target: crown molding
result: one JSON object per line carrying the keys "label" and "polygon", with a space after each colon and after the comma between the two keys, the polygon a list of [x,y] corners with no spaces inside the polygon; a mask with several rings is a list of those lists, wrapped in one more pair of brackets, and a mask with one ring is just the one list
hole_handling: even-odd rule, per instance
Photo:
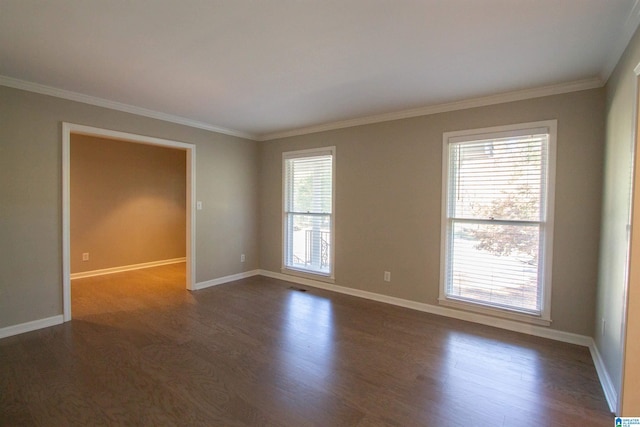
{"label": "crown molding", "polygon": [[256,135],[231,129],[216,126],[206,123],[131,105],[53,87],[0,75],[0,85],[41,94],[115,110],[187,126],[232,136],[253,140],[257,139]]}
{"label": "crown molding", "polygon": [[604,81],[597,77],[588,79],[516,91],[446,103],[382,114],[335,122],[280,132],[259,135],[257,141],[266,141],[320,132],[376,123],[423,116],[472,108],[555,95],[590,89],[599,88],[604,85]]}
{"label": "crown molding", "polygon": [[[134,106],[40,84],[0,75],[0,85],[111,109],[223,134],[258,141],[265,141],[351,127],[454,111],[560,94],[602,87],[605,82],[599,78],[594,78],[528,89],[440,104],[335,122],[290,130],[259,135],[215,126],[210,124]],[[640,5],[640,0],[635,3]]]}
{"label": "crown molding", "polygon": [[640,24],[640,0],[635,0],[635,1],[628,14],[627,18],[620,31],[620,35],[611,50],[607,61],[601,74],[602,81],[606,83],[619,61]]}

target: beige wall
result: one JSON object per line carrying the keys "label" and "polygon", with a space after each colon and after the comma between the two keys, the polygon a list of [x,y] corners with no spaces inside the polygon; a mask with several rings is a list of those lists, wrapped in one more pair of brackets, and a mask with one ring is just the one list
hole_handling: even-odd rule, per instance
{"label": "beige wall", "polygon": [[[640,61],[640,36],[638,32],[631,41],[609,80],[606,86],[607,101],[605,114],[606,124],[605,168],[604,179],[599,274],[594,336],[595,341],[616,391],[620,391],[622,374],[622,341],[621,330],[626,282],[627,254],[628,243],[627,232],[631,200],[633,137],[633,114],[635,98],[635,77],[633,69]],[[601,324],[605,321],[604,330]]]}
{"label": "beige wall", "polygon": [[[70,250],[71,272],[75,273],[185,257],[186,253],[186,151],[182,150],[113,140],[81,135],[71,135],[71,170],[70,177],[71,199]],[[82,261],[82,253],[89,253],[89,261]]]}
{"label": "beige wall", "polygon": [[[196,213],[196,281],[201,282],[258,268],[259,263],[256,238],[257,232],[257,191],[258,147],[256,142],[121,112],[0,86],[0,328],[62,314],[62,203],[61,199],[62,151],[62,121],[196,144],[196,199],[203,201],[204,209]],[[240,253],[246,253],[246,263],[240,263]]]}
{"label": "beige wall", "polygon": [[[554,254],[553,263],[552,328],[589,336],[593,334],[600,217],[603,143],[604,89],[594,89],[580,92],[318,133],[267,142],[260,146],[261,152],[260,192],[261,196],[260,239],[261,268],[280,272],[282,247],[281,203],[281,153],[285,151],[336,145],[335,276],[338,285],[430,304],[437,304],[440,266],[441,176],[442,132],[553,119],[558,119],[557,167]],[[383,270],[391,271],[392,283],[383,282]]]}
{"label": "beige wall", "polygon": [[[606,140],[606,162],[603,213],[603,226],[596,321],[600,326],[603,318],[606,322],[606,329],[596,328],[595,340],[616,390],[621,393],[621,416],[637,416],[640,411],[640,366],[637,361],[640,356],[640,170],[638,166],[640,159],[639,145],[635,141],[635,176],[632,170],[632,158],[634,146],[634,116],[637,98],[637,77],[633,70],[640,62],[640,32],[637,32],[629,44],[607,85]],[[631,204],[631,182],[634,186],[631,246],[630,259],[627,258],[628,241],[627,234]],[[626,336],[621,329],[626,308]],[[628,265],[629,271],[628,288],[625,273]]]}

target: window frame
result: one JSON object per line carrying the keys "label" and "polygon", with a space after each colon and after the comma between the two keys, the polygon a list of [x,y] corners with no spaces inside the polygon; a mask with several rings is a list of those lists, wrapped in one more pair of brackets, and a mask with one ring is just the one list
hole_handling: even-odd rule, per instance
{"label": "window frame", "polygon": [[[336,146],[330,146],[308,149],[282,152],[282,222],[282,230],[281,273],[327,282],[334,283],[335,279],[335,204],[336,160]],[[292,267],[286,265],[288,232],[287,227],[287,217],[289,213],[287,210],[287,198],[288,194],[287,181],[287,160],[320,156],[325,156],[331,155],[332,161],[331,204],[330,223],[330,230],[329,273],[324,273],[316,271]]]}
{"label": "window frame", "polygon": [[[442,305],[488,315],[545,326],[549,326],[551,322],[552,269],[553,253],[554,223],[557,129],[557,120],[541,121],[458,131],[443,132],[442,173],[441,231],[440,281],[438,303]],[[541,251],[542,255],[539,259],[539,273],[542,283],[539,289],[542,293],[540,314],[531,314],[512,309],[498,307],[488,303],[486,304],[448,297],[446,291],[449,262],[448,256],[451,244],[449,229],[449,188],[451,184],[449,180],[449,147],[451,143],[482,140],[520,135],[529,130],[538,130],[545,127],[548,134],[547,188],[546,193],[544,221],[541,221]]]}

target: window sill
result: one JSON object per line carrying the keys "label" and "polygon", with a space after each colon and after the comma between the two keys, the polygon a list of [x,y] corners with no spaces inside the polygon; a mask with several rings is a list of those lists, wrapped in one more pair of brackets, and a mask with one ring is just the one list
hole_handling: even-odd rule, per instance
{"label": "window sill", "polygon": [[281,273],[288,275],[309,279],[323,282],[332,284],[336,282],[332,275],[326,275],[321,273],[317,273],[289,268],[285,268],[281,268]]}
{"label": "window sill", "polygon": [[550,326],[553,320],[539,316],[505,310],[468,302],[443,298],[439,298],[438,301],[439,305],[472,312],[489,316],[537,325],[544,326]]}

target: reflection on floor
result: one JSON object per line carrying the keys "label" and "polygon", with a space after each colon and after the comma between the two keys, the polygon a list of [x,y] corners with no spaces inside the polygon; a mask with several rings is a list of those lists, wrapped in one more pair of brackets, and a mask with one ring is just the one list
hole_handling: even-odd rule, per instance
{"label": "reflection on floor", "polygon": [[184,265],[174,265],[73,281],[73,320],[63,325],[0,340],[0,425],[150,425],[415,426],[610,426],[612,422],[588,349],[309,288],[306,293],[289,288],[292,284],[259,276],[191,293],[184,289]]}

